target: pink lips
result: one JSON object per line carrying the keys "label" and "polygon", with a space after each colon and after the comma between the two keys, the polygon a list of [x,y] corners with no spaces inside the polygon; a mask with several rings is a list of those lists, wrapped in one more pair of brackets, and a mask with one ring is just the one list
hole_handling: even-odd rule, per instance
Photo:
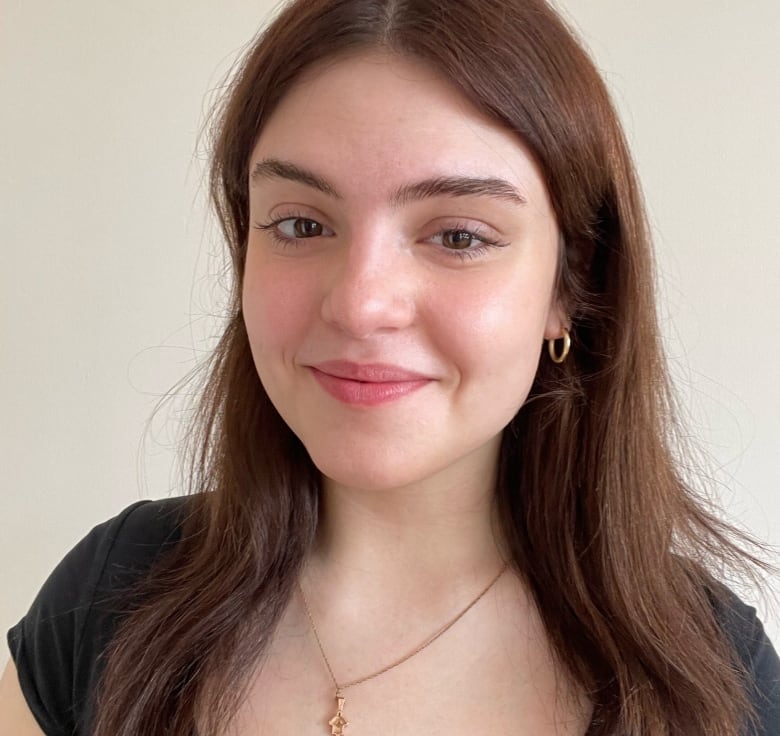
{"label": "pink lips", "polygon": [[373,406],[397,400],[428,384],[432,379],[423,375],[396,366],[384,364],[358,364],[347,361],[327,361],[310,367],[313,375],[319,383],[330,395],[346,404]]}

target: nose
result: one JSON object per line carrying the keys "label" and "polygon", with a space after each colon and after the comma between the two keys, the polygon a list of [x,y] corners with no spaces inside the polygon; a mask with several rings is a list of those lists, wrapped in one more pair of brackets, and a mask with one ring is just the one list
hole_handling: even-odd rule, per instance
{"label": "nose", "polygon": [[341,248],[331,268],[322,303],[321,312],[323,319],[351,337],[362,339],[385,332],[399,330],[414,322],[416,308],[415,304],[416,280],[413,261],[410,255],[384,238],[366,238],[346,244]]}

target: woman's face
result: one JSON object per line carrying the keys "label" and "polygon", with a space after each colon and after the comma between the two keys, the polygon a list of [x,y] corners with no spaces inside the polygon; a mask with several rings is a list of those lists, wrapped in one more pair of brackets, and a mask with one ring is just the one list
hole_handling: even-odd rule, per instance
{"label": "woman's face", "polygon": [[251,219],[243,294],[244,316],[257,371],[272,402],[327,478],[350,487],[391,488],[437,478],[445,482],[474,477],[491,484],[502,431],[524,402],[536,371],[543,339],[560,336],[564,318],[554,290],[558,253],[558,229],[545,186],[532,157],[514,135],[484,116],[445,80],[417,61],[379,53],[369,53],[320,64],[289,92],[268,121],[252,153],[249,176]]}

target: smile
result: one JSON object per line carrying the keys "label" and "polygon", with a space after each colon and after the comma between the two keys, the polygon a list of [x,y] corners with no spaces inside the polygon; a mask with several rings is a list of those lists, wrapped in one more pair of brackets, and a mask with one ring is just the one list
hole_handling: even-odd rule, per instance
{"label": "smile", "polygon": [[313,376],[327,393],[343,403],[353,405],[374,406],[398,400],[429,384],[433,379],[417,373],[395,366],[383,364],[357,364],[346,361],[330,361],[309,367]]}

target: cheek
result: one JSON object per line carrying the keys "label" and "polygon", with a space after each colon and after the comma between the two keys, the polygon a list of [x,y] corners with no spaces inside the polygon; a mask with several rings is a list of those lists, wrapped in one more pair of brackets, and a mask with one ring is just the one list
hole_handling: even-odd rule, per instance
{"label": "cheek", "polygon": [[510,375],[524,383],[533,377],[539,358],[551,300],[550,289],[546,288],[546,279],[529,281],[520,277],[487,279],[470,289],[461,289],[449,298],[440,300],[435,309],[443,322],[439,334],[450,340],[448,349],[464,373],[477,374],[481,377],[505,380]]}
{"label": "cheek", "polygon": [[269,351],[292,350],[310,322],[316,291],[310,279],[301,273],[291,278],[289,274],[283,275],[267,263],[257,264],[248,258],[243,286],[242,303],[244,318],[252,351],[257,362],[264,358]]}

